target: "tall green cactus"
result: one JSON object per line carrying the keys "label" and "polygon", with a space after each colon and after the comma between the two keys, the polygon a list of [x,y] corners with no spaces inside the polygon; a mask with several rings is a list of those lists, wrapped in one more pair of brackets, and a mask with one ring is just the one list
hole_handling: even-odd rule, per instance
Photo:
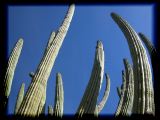
{"label": "tall green cactus", "polygon": [[57,117],[62,117],[63,113],[63,109],[64,97],[63,85],[62,81],[62,77],[60,73],[57,73],[56,78],[56,89],[54,107],[53,115]]}
{"label": "tall green cactus", "polygon": [[52,105],[49,105],[48,108],[48,115],[51,116],[53,115],[53,109]]}
{"label": "tall green cactus", "polygon": [[22,102],[24,95],[25,84],[23,82],[22,84],[18,94],[16,104],[14,113],[16,114],[20,106],[20,105]]}
{"label": "tall green cactus", "polygon": [[133,62],[134,81],[134,96],[133,109],[133,113],[136,114],[154,114],[153,106],[154,98],[152,100],[152,98],[154,95],[152,81],[152,76],[150,66],[146,52],[138,35],[137,34],[129,24],[118,15],[114,13],[111,13],[111,15],[113,19],[118,25],[124,34],[127,39],[131,55]]}
{"label": "tall green cactus", "polygon": [[[23,45],[23,40],[24,39],[20,38],[15,45],[11,53],[9,58],[7,67],[5,76],[3,85],[3,89],[2,93],[3,91],[2,95],[3,95],[1,99],[2,100],[1,103],[1,107],[2,111],[6,111],[8,102],[8,100],[10,93],[13,79],[14,75],[14,74],[18,60],[21,53],[21,52]],[[6,110],[3,110],[4,109]]]}
{"label": "tall green cactus", "polygon": [[[159,88],[159,81],[160,83],[159,74],[160,62],[160,58],[156,49],[149,39],[143,34],[141,33],[139,33],[139,35],[141,39],[145,45],[149,53],[151,60],[153,72],[154,78],[154,90],[155,94],[158,94]],[[160,100],[158,96],[157,98],[159,99],[155,99],[155,101],[155,105],[154,102],[153,103],[153,111],[157,113],[155,114],[159,115],[160,110],[160,106],[159,102]],[[155,110],[155,106],[156,104],[156,112]],[[151,97],[154,98],[154,96]],[[153,101],[154,101],[154,100],[151,100]]]}
{"label": "tall green cactus", "polygon": [[[70,23],[71,22],[75,7],[73,3],[72,5],[70,5],[68,12],[64,20],[57,33],[55,37],[50,37],[54,39],[52,40],[50,39],[48,43],[42,59],[32,79],[33,79],[22,102],[17,114],[23,116],[38,116],[40,112],[37,111],[42,111],[43,105],[45,100],[41,100],[45,98],[46,94],[46,90],[47,82],[51,72],[53,66],[56,58],[58,54],[60,48],[68,30]],[[54,36],[53,33],[52,35]]]}
{"label": "tall green cactus", "polygon": [[101,41],[97,41],[96,51],[95,56],[94,63],[92,71],[91,77],[84,94],[80,104],[77,111],[78,118],[83,116],[85,114],[94,114],[96,107],[98,95],[101,87],[102,79],[103,81],[104,67],[104,56],[103,45]]}

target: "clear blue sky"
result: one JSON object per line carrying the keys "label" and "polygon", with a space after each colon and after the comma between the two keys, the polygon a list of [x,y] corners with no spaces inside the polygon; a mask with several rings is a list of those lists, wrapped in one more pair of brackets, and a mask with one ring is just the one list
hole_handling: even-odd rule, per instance
{"label": "clear blue sky", "polygon": [[[47,89],[46,112],[48,111],[48,105],[54,105],[54,102],[56,73],[59,72],[62,74],[64,87],[64,114],[74,114],[76,111],[79,105],[84,92],[89,80],[94,60],[95,50],[97,40],[102,40],[104,48],[105,56],[105,72],[109,74],[111,81],[111,88],[108,100],[101,114],[114,114],[116,110],[118,104],[119,98],[117,94],[116,87],[121,85],[122,81],[121,71],[124,69],[123,58],[128,58],[130,63],[132,63],[126,39],[116,24],[112,19],[110,15],[111,12],[115,12],[117,13],[130,23],[130,24],[137,32],[141,32],[145,34],[148,38],[153,39],[153,5],[89,5],[91,6],[83,5],[76,5],[74,15],[68,32],[59,53],[49,79]],[[10,54],[11,50],[16,42],[21,36],[24,40],[24,43],[20,58],[16,69],[11,91],[9,103],[9,113],[12,114],[14,110],[17,95],[22,82],[26,84],[25,93],[31,81],[28,73],[32,71],[35,72],[38,65],[41,59],[48,40],[52,31],[57,31],[64,18],[68,8],[68,5],[52,6],[8,6],[8,54]],[[99,100],[101,99],[104,92],[105,86],[105,77],[100,93]]]}

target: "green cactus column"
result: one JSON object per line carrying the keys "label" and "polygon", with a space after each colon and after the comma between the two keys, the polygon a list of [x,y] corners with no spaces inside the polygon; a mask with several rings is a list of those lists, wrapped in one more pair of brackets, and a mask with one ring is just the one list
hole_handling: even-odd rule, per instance
{"label": "green cactus column", "polygon": [[[139,35],[141,39],[145,45],[148,51],[150,56],[153,70],[154,80],[154,90],[155,94],[159,94],[159,87],[160,81],[159,77],[160,61],[160,57],[159,57],[156,49],[149,39],[143,34],[141,33],[139,33]],[[155,98],[155,106],[153,102],[153,109],[156,113],[154,114],[159,115],[160,109],[160,105],[159,103],[160,99],[158,96],[156,100]],[[156,109],[155,111],[155,107],[156,105]],[[154,97],[155,96],[151,97],[154,98]],[[154,101],[153,99],[152,101]]]}
{"label": "green cactus column", "polygon": [[154,97],[152,100],[152,96],[154,96],[152,81],[152,76],[150,66],[146,52],[145,48],[143,46],[142,42],[141,42],[139,37],[132,27],[124,20],[118,15],[114,13],[111,14],[111,15],[114,20],[118,25],[124,34],[127,39],[133,63],[134,81],[134,96],[133,109],[133,113],[136,114],[154,114],[153,107]]}
{"label": "green cactus column", "polygon": [[6,111],[3,109],[7,109],[8,100],[10,93],[13,79],[17,63],[18,63],[19,56],[20,56],[23,45],[23,40],[21,37],[16,44],[15,45],[15,46],[12,51],[9,58],[7,67],[5,76],[3,86],[2,95],[3,95],[1,99],[2,100],[0,104],[1,104],[1,108],[2,112]]}
{"label": "green cactus column", "polygon": [[57,117],[62,117],[63,113],[63,109],[64,97],[63,85],[62,81],[62,77],[60,73],[57,73],[56,78],[56,87],[55,98],[53,115]]}
{"label": "green cactus column", "polygon": [[[40,112],[37,111],[41,111],[39,108],[43,109],[42,108],[44,107],[39,107],[39,105],[43,102],[41,102],[44,97],[46,95],[45,91],[46,93],[47,82],[51,72],[53,66],[56,58],[58,54],[60,48],[67,33],[70,23],[71,22],[75,7],[73,3],[72,5],[70,5],[68,12],[64,20],[57,33],[55,37],[53,37],[53,40],[49,40],[46,49],[44,53],[45,53],[32,79],[33,79],[22,102],[20,107],[17,113],[18,114],[22,116],[38,116]],[[44,99],[43,101],[45,101]]]}
{"label": "green cactus column", "polygon": [[22,84],[18,94],[16,104],[14,113],[16,114],[20,106],[20,105],[22,102],[24,95],[25,84],[23,82]]}
{"label": "green cactus column", "polygon": [[101,41],[97,41],[96,51],[95,56],[94,63],[90,79],[84,94],[80,104],[77,111],[76,115],[78,115],[78,117],[82,117],[84,115],[89,114],[93,115],[95,111],[97,102],[97,98],[101,87],[102,79],[103,81],[104,69],[104,56],[103,45]]}

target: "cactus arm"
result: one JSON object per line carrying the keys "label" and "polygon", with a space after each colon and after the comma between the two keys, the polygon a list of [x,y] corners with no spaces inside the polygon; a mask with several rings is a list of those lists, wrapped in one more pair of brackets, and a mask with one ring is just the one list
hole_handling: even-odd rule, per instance
{"label": "cactus arm", "polygon": [[1,100],[0,109],[1,109],[3,113],[1,114],[6,114],[8,105],[8,101],[12,85],[12,83],[16,67],[18,62],[19,56],[20,56],[23,45],[23,40],[24,39],[20,38],[15,45],[10,55],[7,66],[4,80],[2,84],[4,84],[1,86],[3,86],[1,99],[0,100]]}
{"label": "cactus arm", "polygon": [[53,114],[53,108],[50,104],[48,107],[48,115],[52,116]]}
{"label": "cactus arm", "polygon": [[151,98],[153,95],[154,94],[152,88],[153,88],[152,81],[152,76],[150,66],[146,52],[139,37],[132,27],[124,20],[118,15],[114,13],[111,14],[111,15],[113,19],[117,24],[120,28],[124,34],[127,40],[129,47],[133,63],[134,81],[134,90],[135,90],[134,94],[133,113],[138,114],[154,114],[153,111],[152,103],[154,102],[152,98]]}
{"label": "cactus arm", "polygon": [[106,78],[106,86],[105,90],[104,95],[101,102],[97,105],[98,111],[98,113],[100,113],[107,101],[109,95],[110,89],[110,79],[108,74],[105,74]]}
{"label": "cactus arm", "polygon": [[63,113],[63,109],[64,99],[64,92],[63,88],[62,77],[60,73],[57,73],[56,78],[56,88],[55,99],[54,110],[53,114],[54,112],[54,116],[58,117],[62,117]]}
{"label": "cactus arm", "polygon": [[122,84],[122,88],[120,98],[117,109],[115,115],[116,116],[118,116],[121,112],[124,99],[124,96],[126,88],[126,74],[123,70],[122,72],[122,80],[123,80]]}
{"label": "cactus arm", "polygon": [[22,102],[24,95],[25,83],[22,83],[21,87],[19,91],[16,103],[14,114],[16,114],[20,106],[20,105]]}
{"label": "cactus arm", "polygon": [[49,49],[47,47],[46,49],[44,53],[45,53],[39,65],[31,83],[29,87],[25,96],[24,95],[24,100],[23,100],[19,110],[18,109],[18,114],[22,116],[38,116],[37,112],[39,104],[40,104],[42,96],[47,86],[47,82],[51,72],[51,70],[54,64],[56,58],[58,54],[60,48],[68,30],[70,23],[71,22],[75,7],[73,3],[69,8],[68,12],[65,18],[54,39],[51,43]]}
{"label": "cactus arm", "polygon": [[[159,88],[158,84],[159,85],[158,81],[160,81],[158,78],[159,78],[158,75],[159,77],[159,72],[158,72],[159,70],[158,69],[160,68],[160,64],[159,63],[160,59],[156,50],[156,49],[149,39],[142,33],[139,33],[139,35],[141,39],[145,45],[149,53],[151,60],[153,70],[154,80],[154,86],[155,86],[154,88],[155,94],[158,94],[157,89]],[[154,113],[153,111],[154,114],[155,112],[155,105],[156,103],[157,108],[156,106],[157,110],[156,111],[157,111],[157,115],[159,114],[158,111],[160,111],[160,110],[158,110],[160,107],[157,106],[160,106],[158,103],[159,103],[158,101],[160,100],[156,99],[155,100],[155,104],[154,102],[152,104],[154,105],[152,105]],[[154,96],[151,97],[154,98]],[[154,101],[153,99],[151,100]]]}
{"label": "cactus arm", "polygon": [[141,39],[147,48],[148,51],[150,55],[156,53],[156,50],[154,46],[151,42],[144,34],[140,33],[138,34]]}
{"label": "cactus arm", "polygon": [[16,66],[21,52],[23,44],[23,39],[20,38],[16,44],[13,50],[12,51],[8,61],[8,67],[5,75],[4,86],[4,90],[5,88],[4,92],[6,97],[8,98],[10,94],[12,83],[13,78]]}
{"label": "cactus arm", "polygon": [[99,42],[98,40],[97,44],[95,56],[94,63],[91,75],[90,80],[87,86],[82,99],[78,108],[76,114],[78,118],[83,116],[85,114],[94,114],[96,108],[97,98],[101,87],[102,79],[103,81],[104,67],[104,56],[103,45],[100,40]]}
{"label": "cactus arm", "polygon": [[132,109],[133,103],[134,86],[133,76],[133,72],[132,68],[127,59],[122,60],[124,61],[124,63],[126,74],[126,92],[125,90],[123,101],[121,110],[120,114],[123,115],[127,116],[130,115]]}

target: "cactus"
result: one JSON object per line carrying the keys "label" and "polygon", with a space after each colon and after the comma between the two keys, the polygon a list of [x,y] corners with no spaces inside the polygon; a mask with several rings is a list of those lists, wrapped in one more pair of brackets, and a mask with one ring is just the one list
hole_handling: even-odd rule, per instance
{"label": "cactus", "polygon": [[76,114],[78,117],[79,118],[83,116],[83,114],[94,114],[96,108],[97,98],[101,87],[102,79],[103,81],[104,67],[104,56],[103,45],[101,41],[97,41],[97,43],[95,57],[94,63],[92,71],[91,77],[84,94],[80,104],[79,106]]}
{"label": "cactus", "polygon": [[123,80],[121,92],[119,98],[120,96],[120,98],[117,109],[115,115],[117,116],[121,113],[122,107],[124,101],[124,97],[126,89],[126,71],[125,73],[122,69],[122,80]]}
{"label": "cactus", "polygon": [[150,66],[146,52],[146,51],[143,46],[138,35],[137,34],[129,24],[118,15],[114,13],[111,13],[111,15],[113,19],[118,25],[124,34],[127,39],[131,55],[133,62],[134,81],[134,95],[133,110],[133,114],[154,114],[153,107],[154,98],[153,97],[154,95],[152,81],[152,76]]}
{"label": "cactus", "polygon": [[[132,110],[133,101],[134,87],[133,75],[133,71],[131,66],[128,62],[127,59],[122,60],[124,61],[125,70],[125,74],[124,78],[125,77],[123,81],[124,82],[123,85],[126,86],[122,89],[123,93],[122,94],[124,95],[119,98],[122,99],[122,103],[120,109],[118,109],[118,113],[117,111],[116,116],[121,115],[127,116],[130,115],[130,114]],[[118,95],[120,94],[121,95],[119,92]]]}
{"label": "cactus", "polygon": [[57,117],[62,117],[63,113],[63,109],[64,97],[63,85],[62,81],[62,77],[60,73],[57,73],[56,80],[56,89],[55,100],[54,109],[53,113],[55,113],[53,115]]}
{"label": "cactus", "polygon": [[38,116],[40,112],[41,112],[43,107],[42,107],[45,102],[44,102],[45,100],[44,99],[46,95],[46,91],[47,81],[49,77],[56,58],[60,48],[68,30],[74,11],[74,9],[75,7],[73,3],[69,8],[67,15],[59,29],[57,34],[55,36],[52,34],[54,37],[50,37],[55,39],[51,40],[51,38],[48,43],[42,59],[35,73],[32,81],[22,102],[17,114],[23,116]]}
{"label": "cactus", "polygon": [[[160,85],[159,80],[160,82],[159,76],[160,60],[160,58],[156,49],[149,39],[143,34],[141,33],[139,33],[139,35],[141,39],[145,45],[149,53],[151,60],[153,70],[154,80],[154,90],[155,94],[158,94],[159,88],[159,83]],[[155,98],[155,106],[153,101],[153,111],[157,112],[155,114],[159,115],[160,109],[160,105],[159,103],[160,99],[158,96],[156,100]],[[153,96],[152,98],[154,98]],[[156,105],[156,109],[155,107]]]}
{"label": "cactus", "polygon": [[23,99],[24,95],[25,84],[23,82],[19,91],[17,99],[14,113],[16,114],[18,110]]}
{"label": "cactus", "polygon": [[105,74],[106,78],[106,86],[105,90],[104,95],[101,102],[97,105],[97,110],[99,111],[97,111],[99,114],[105,105],[107,101],[109,95],[110,89],[110,79],[108,74]]}
{"label": "cactus", "polygon": [[9,58],[6,72],[3,85],[2,96],[1,101],[2,99],[1,103],[2,107],[1,105],[2,112],[3,111],[7,112],[6,111],[8,103],[8,99],[10,94],[12,83],[14,75],[14,74],[18,60],[21,53],[21,52],[23,45],[23,40],[21,37],[16,44],[15,45],[15,46],[12,51]]}

